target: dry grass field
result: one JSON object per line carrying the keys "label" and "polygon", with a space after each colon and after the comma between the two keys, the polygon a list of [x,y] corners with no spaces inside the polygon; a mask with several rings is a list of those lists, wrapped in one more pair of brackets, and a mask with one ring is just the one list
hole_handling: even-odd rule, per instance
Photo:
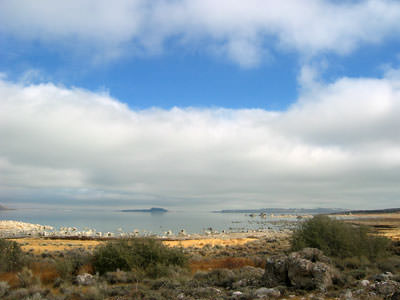
{"label": "dry grass field", "polygon": [[254,241],[257,239],[255,238],[228,238],[224,239],[216,238],[205,238],[203,239],[178,240],[170,241],[163,241],[163,243],[167,246],[172,247],[176,246],[178,247],[189,248],[187,247],[201,248],[207,245],[214,246],[232,246],[243,245],[249,242]]}
{"label": "dry grass field", "polygon": [[57,239],[30,238],[20,238],[18,239],[14,239],[14,241],[18,242],[23,250],[27,252],[32,252],[38,254],[45,252],[45,251],[50,252],[60,251],[71,250],[78,248],[83,248],[88,250],[92,249],[101,243],[103,241],[91,240],[79,240]]}
{"label": "dry grass field", "polygon": [[372,228],[374,232],[392,239],[396,241],[400,241],[400,213],[388,213],[384,214],[355,214],[350,217],[348,216],[344,216],[346,222],[357,225],[366,225]]}
{"label": "dry grass field", "polygon": [[[103,243],[103,241],[93,240],[79,240],[57,239],[29,238],[20,238],[18,239],[12,239],[20,244],[22,249],[27,252],[31,252],[38,254],[45,252],[50,252],[72,250],[78,248],[82,248],[88,250],[94,249],[99,244]],[[182,247],[186,248],[188,247],[201,248],[207,245],[214,246],[218,245],[223,246],[232,246],[243,245],[249,242],[257,240],[254,238],[223,238],[225,239],[217,238],[204,238],[199,239],[177,240],[163,241],[164,244],[170,247]]]}

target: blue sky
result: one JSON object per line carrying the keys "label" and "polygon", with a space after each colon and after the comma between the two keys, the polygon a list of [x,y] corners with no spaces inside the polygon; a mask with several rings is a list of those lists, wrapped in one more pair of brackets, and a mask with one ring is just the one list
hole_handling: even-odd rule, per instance
{"label": "blue sky", "polygon": [[297,98],[297,75],[300,68],[297,55],[291,53],[279,54],[271,60],[250,68],[245,68],[222,58],[218,58],[202,53],[198,53],[185,49],[178,49],[172,45],[166,45],[166,53],[140,56],[129,55],[110,62],[93,64],[88,57],[83,57],[78,55],[66,56],[62,49],[55,50],[39,43],[29,43],[17,41],[11,41],[3,37],[1,52],[2,59],[0,67],[14,80],[19,80],[27,70],[35,70],[39,78],[30,78],[36,82],[49,81],[68,86],[76,86],[95,91],[106,90],[114,97],[128,104],[133,108],[146,108],[154,106],[168,108],[175,106],[185,107],[189,106],[206,107],[251,108],[284,109]]}
{"label": "blue sky", "polygon": [[400,172],[400,145],[398,137],[400,105],[400,21],[400,2],[388,0],[345,1],[301,0],[283,2],[256,0],[194,0],[114,1],[112,6],[106,0],[54,1],[3,0],[0,6],[0,203],[65,203],[77,205],[114,201],[126,206],[145,203],[169,206],[261,207],[272,206],[334,206],[361,207],[396,206],[400,193],[396,182]]}
{"label": "blue sky", "polygon": [[[127,55],[111,61],[93,63],[88,57],[80,53],[67,55],[65,49],[49,47],[48,43],[16,40],[4,33],[1,38],[0,53],[0,69],[12,80],[17,81],[24,77],[28,71],[34,73],[27,80],[31,82],[51,82],[70,87],[79,87],[94,91],[104,91],[135,109],[154,107],[170,108],[175,106],[185,107],[261,108],[271,110],[284,110],[298,99],[299,93],[298,77],[303,63],[303,57],[294,51],[276,51],[267,59],[254,66],[244,67],[222,57],[216,57],[202,52],[180,47],[171,42],[165,46],[165,53],[149,54],[139,56]],[[312,63],[323,65],[320,79],[328,82],[343,77],[381,77],[387,67],[396,66],[399,62],[400,41],[390,38],[386,43],[374,45],[360,45],[358,49],[347,55],[323,53],[312,59]]]}

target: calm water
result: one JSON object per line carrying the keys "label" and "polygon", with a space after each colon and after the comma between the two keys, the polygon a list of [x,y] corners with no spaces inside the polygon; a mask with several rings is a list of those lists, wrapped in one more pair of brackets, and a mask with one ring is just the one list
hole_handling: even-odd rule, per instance
{"label": "calm water", "polygon": [[185,229],[189,233],[200,233],[205,229],[210,227],[214,230],[232,230],[239,231],[243,229],[276,228],[276,226],[270,223],[271,219],[252,218],[245,214],[241,213],[234,213],[224,214],[208,212],[178,211],[173,211],[161,214],[139,213],[86,209],[73,209],[69,210],[53,209],[21,209],[10,211],[0,211],[0,219],[5,220],[13,220],[37,224],[54,226],[57,230],[60,226],[76,227],[80,230],[87,228],[92,228],[104,232],[117,232],[119,228],[126,232],[130,232],[136,229],[157,234],[161,234],[168,230],[178,233],[181,229]]}

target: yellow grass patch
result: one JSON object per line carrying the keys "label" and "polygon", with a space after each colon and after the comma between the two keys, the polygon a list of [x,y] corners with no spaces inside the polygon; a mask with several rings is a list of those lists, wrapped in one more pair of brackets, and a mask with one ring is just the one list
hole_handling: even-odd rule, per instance
{"label": "yellow grass patch", "polygon": [[[93,249],[105,241],[91,240],[79,240],[57,239],[29,238],[12,239],[19,243],[23,251],[29,252],[30,251],[36,254],[40,254],[46,251],[50,252],[72,250],[72,249],[83,248],[88,250]],[[203,239],[173,240],[174,241],[162,241],[163,244],[170,247],[183,247],[185,248],[190,247],[201,248],[207,245],[214,246],[218,245],[223,246],[242,245],[258,239],[254,238],[205,238]]]}
{"label": "yellow grass patch", "polygon": [[91,249],[104,242],[101,241],[93,240],[77,240],[55,239],[29,238],[23,238],[19,239],[12,239],[19,243],[23,251],[27,252],[33,250],[34,253],[37,254],[43,253],[45,251],[49,252],[70,250],[80,248]]}
{"label": "yellow grass patch", "polygon": [[241,257],[227,257],[223,258],[218,258],[198,260],[194,260],[189,263],[189,266],[193,274],[194,272],[201,271],[209,271],[215,269],[223,268],[232,269],[241,268],[245,266],[260,267],[255,264],[255,262],[250,259]]}
{"label": "yellow grass patch", "polygon": [[170,247],[176,247],[174,246],[186,248],[189,247],[201,248],[207,245],[215,246],[217,245],[221,246],[225,246],[242,245],[252,241],[257,240],[256,238],[239,238],[225,239],[214,238],[210,239],[196,239],[167,241],[163,241],[163,244]]}

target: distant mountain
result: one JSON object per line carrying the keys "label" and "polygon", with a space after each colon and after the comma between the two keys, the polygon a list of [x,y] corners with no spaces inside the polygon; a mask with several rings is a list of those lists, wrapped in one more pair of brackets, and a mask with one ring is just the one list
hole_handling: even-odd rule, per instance
{"label": "distant mountain", "polygon": [[263,208],[261,209],[236,209],[228,210],[212,211],[215,213],[267,213],[272,214],[270,213],[277,214],[328,214],[340,212],[344,211],[344,209],[334,208],[315,208],[311,209],[305,208]]}
{"label": "distant mountain", "polygon": [[343,210],[338,212],[332,213],[335,214],[373,214],[377,214],[394,213],[398,213],[400,212],[400,208],[390,208],[388,209],[383,209],[365,210]]}
{"label": "distant mountain", "polygon": [[129,209],[121,210],[121,212],[141,212],[160,213],[164,213],[169,211],[163,208],[159,208],[153,207],[154,208],[146,209]]}

